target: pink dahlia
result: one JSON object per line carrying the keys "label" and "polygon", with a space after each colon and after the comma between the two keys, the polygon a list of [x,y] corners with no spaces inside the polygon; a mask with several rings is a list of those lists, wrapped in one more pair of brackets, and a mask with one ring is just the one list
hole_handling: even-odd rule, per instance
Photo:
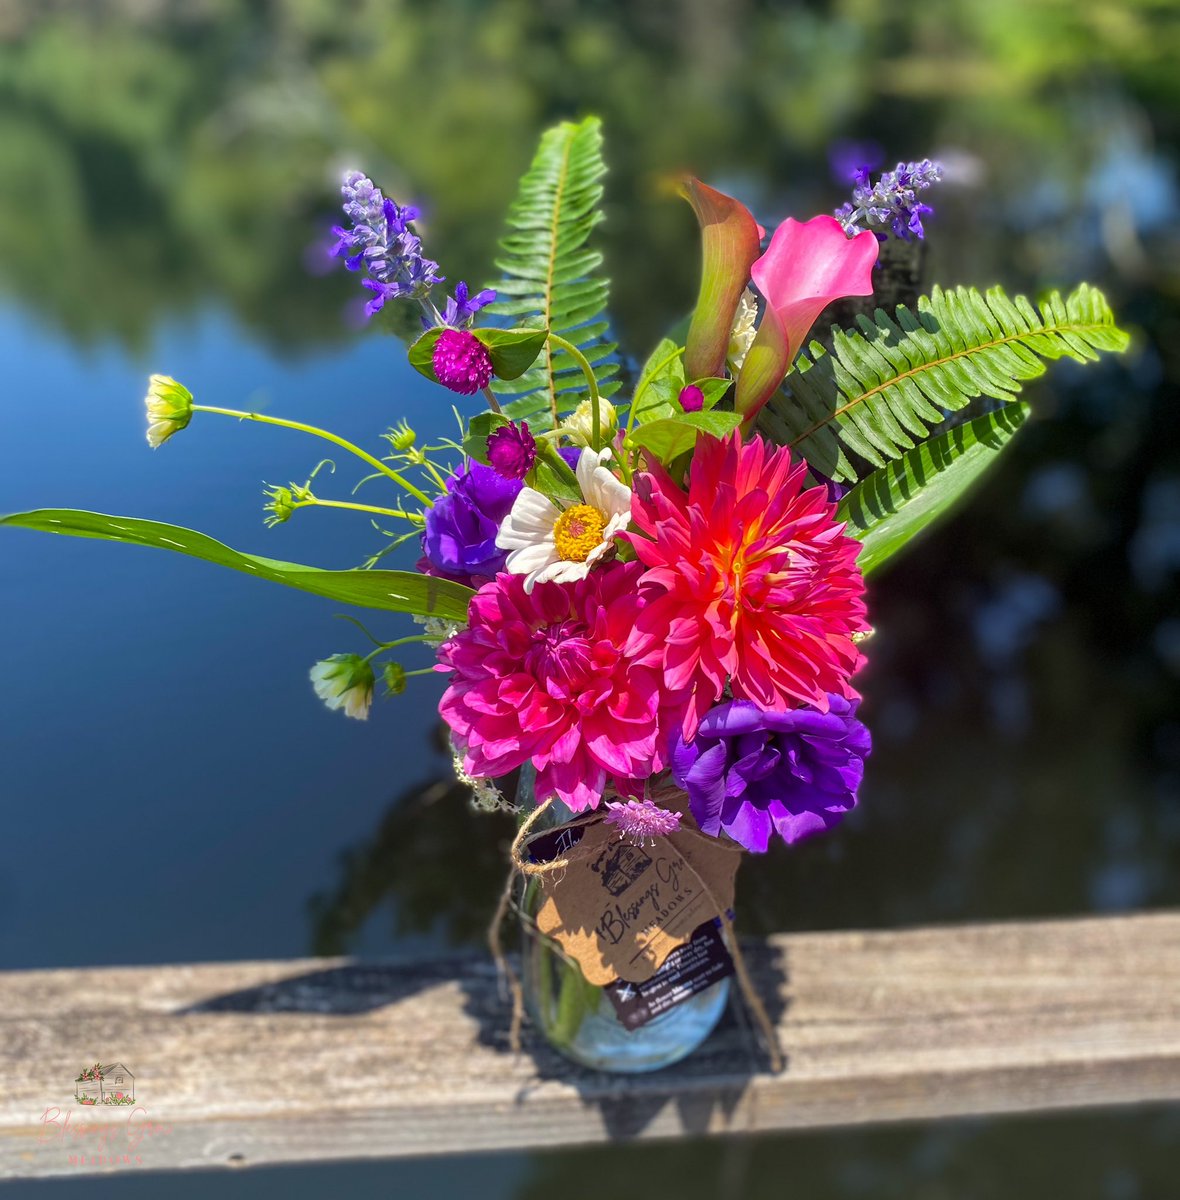
{"label": "pink dahlia", "polygon": [[557,795],[573,812],[597,807],[608,779],[622,794],[641,794],[643,779],[664,766],[665,734],[675,723],[664,719],[663,652],[658,637],[636,637],[634,627],[644,605],[637,586],[644,569],[638,562],[616,562],[569,583],[542,582],[526,593],[524,576],[502,573],[476,593],[469,606],[468,626],[439,648],[440,669],[453,672],[439,707],[470,776],[497,777],[531,760],[537,771],[537,795]]}
{"label": "pink dahlia", "polygon": [[636,638],[654,637],[663,649],[664,686],[671,693],[690,692],[682,723],[684,740],[691,740],[700,721],[729,683],[734,698],[751,700],[762,709],[781,713],[806,702],[826,713],[829,693],[855,698],[849,679],[863,660],[851,635],[867,628],[863,578],[855,563],[860,544],[845,534],[823,487],[804,490],[805,464],[792,465],[788,448],[772,449],[757,435],[744,446],[736,433],[724,440],[701,438],[690,467],[687,494],[663,472],[637,476],[632,518],[643,536],[631,536],[637,555],[647,568],[640,585],[648,601],[638,615]]}

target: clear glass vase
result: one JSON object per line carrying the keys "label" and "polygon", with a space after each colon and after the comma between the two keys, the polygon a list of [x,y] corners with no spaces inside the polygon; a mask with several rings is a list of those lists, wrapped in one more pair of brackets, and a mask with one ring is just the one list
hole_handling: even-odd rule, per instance
{"label": "clear glass vase", "polygon": [[[531,878],[525,883],[520,905],[522,941],[523,985],[526,1008],[534,1024],[561,1054],[582,1065],[606,1071],[636,1074],[656,1070],[683,1059],[705,1040],[720,1020],[729,997],[729,977],[720,980],[631,1031],[623,1024],[604,988],[587,981],[577,963],[563,952],[559,944],[537,931],[534,916],[545,896],[541,882]],[[532,828],[538,833],[570,821],[572,814],[556,799]],[[536,803],[532,767],[525,767],[518,792],[522,819],[531,813]]]}

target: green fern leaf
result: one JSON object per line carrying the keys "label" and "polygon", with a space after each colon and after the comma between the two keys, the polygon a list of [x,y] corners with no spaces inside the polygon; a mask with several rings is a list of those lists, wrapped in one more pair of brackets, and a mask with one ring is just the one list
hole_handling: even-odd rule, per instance
{"label": "green fern leaf", "polygon": [[1057,291],[1050,294],[1038,311],[1023,295],[1010,300],[998,286],[983,294],[974,288],[935,289],[919,301],[917,314],[900,305],[893,318],[879,308],[873,318],[858,316],[858,330],[835,331],[831,353],[815,341],[800,355],[781,392],[770,400],[759,419],[763,431],[776,442],[794,447],[814,469],[842,482],[858,478],[846,450],[879,468],[913,449],[936,424],[980,395],[1013,402],[1025,382],[1044,373],[1047,360],[1069,357],[1081,362],[1096,360],[1100,353],[1125,350],[1129,336],[1118,328],[1101,292],[1084,283],[1065,299]]}
{"label": "green fern leaf", "polygon": [[[609,396],[618,389],[619,364],[604,314],[608,297],[608,281],[595,275],[602,262],[602,254],[588,245],[592,231],[601,221],[602,178],[605,172],[600,121],[592,117],[577,123],[563,123],[545,132],[507,218],[508,232],[500,242],[502,254],[496,261],[505,278],[493,284],[499,297],[487,312],[509,318],[518,326],[546,328],[576,346],[591,364],[602,396]],[[547,411],[554,422],[587,395],[586,376],[570,356],[549,344],[529,371],[514,381],[495,380],[492,386],[510,418],[528,418]]]}
{"label": "green fern leaf", "polygon": [[1011,404],[938,434],[889,464],[870,473],[839,502],[837,518],[847,523],[846,532],[863,542],[857,563],[867,576],[897,552],[907,547],[918,533],[947,513],[992,465],[1024,423],[1030,411],[1026,403]]}

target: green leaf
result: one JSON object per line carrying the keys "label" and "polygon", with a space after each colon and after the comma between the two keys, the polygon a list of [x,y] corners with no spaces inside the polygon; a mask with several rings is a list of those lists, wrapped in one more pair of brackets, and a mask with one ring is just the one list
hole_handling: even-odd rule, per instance
{"label": "green leaf", "polygon": [[0,525],[80,537],[102,539],[171,550],[344,603],[383,610],[438,617],[464,624],[473,590],[458,584],[413,573],[382,570],[328,570],[240,553],[199,532],[160,522],[67,509],[42,509],[0,517]]}
{"label": "green leaf", "polygon": [[848,522],[847,532],[863,542],[857,563],[865,574],[869,574],[950,509],[987,470],[1025,422],[1030,408],[1022,403],[1007,406],[935,436],[888,465],[873,472],[843,497],[838,507],[838,519]]}
{"label": "green leaf", "polygon": [[640,423],[663,417],[672,416],[681,411],[676,403],[680,390],[686,385],[682,358],[684,349],[670,338],[663,338],[651,353],[642,371],[633,395],[634,419]]}
{"label": "green leaf", "polygon": [[442,327],[434,327],[421,335],[410,347],[408,353],[408,358],[411,365],[422,374],[433,382],[438,382],[433,366],[433,352],[438,339],[443,331]]}
{"label": "green leaf", "polygon": [[[601,210],[603,165],[600,121],[592,116],[578,123],[563,123],[545,132],[507,217],[508,231],[500,242],[502,253],[496,262],[504,277],[493,284],[499,297],[486,311],[538,330],[549,330],[575,345],[591,362],[601,395],[609,398],[618,388],[619,363],[604,315],[608,296],[608,282],[598,274],[603,255],[589,246],[590,235],[603,218]],[[548,344],[538,360],[513,381],[497,380],[491,385],[511,418],[534,418],[539,412],[560,415],[572,410],[586,394],[586,379],[573,359]]]}
{"label": "green leaf", "polygon": [[583,502],[584,498],[574,472],[548,441],[538,441],[537,446],[538,455],[525,481],[528,486],[555,500],[568,500],[577,503]]}
{"label": "green leaf", "polygon": [[496,378],[506,380],[514,380],[522,375],[531,367],[546,344],[548,330],[478,328],[471,331],[489,351]]}
{"label": "green leaf", "polygon": [[487,446],[487,437],[497,428],[510,423],[504,415],[491,412],[483,412],[473,417],[468,423],[462,446],[465,455],[485,465],[489,465]]}
{"label": "green leaf", "polygon": [[980,395],[1012,402],[1026,381],[1044,373],[1047,361],[1069,356],[1080,362],[1097,360],[1099,353],[1124,351],[1129,336],[1115,325],[1113,314],[1100,292],[1084,283],[1066,298],[1053,291],[1038,311],[1025,297],[1008,298],[999,286],[985,293],[962,287],[946,291],[938,288],[919,300],[917,314],[900,305],[893,318],[878,308],[873,319],[858,317],[858,330],[835,333],[831,353],[815,342],[798,359],[783,388],[763,409],[758,424],[773,441],[793,447],[816,471],[840,481],[854,481],[857,475],[845,451],[851,451],[878,468],[912,449],[949,412],[958,410]]}
{"label": "green leaf", "polygon": [[[487,348],[492,361],[495,377],[505,380],[515,380],[530,368],[546,343],[548,332],[544,329],[508,329],[478,328],[467,330]],[[433,353],[438,339],[445,331],[445,327],[435,327],[422,334],[409,349],[408,356],[410,364],[431,381],[438,382],[433,365]]]}
{"label": "green leaf", "polygon": [[677,416],[656,419],[634,429],[627,439],[628,446],[643,448],[665,463],[692,449],[702,432],[721,438],[742,423],[740,415],[732,412],[702,411],[694,413],[681,413]]}

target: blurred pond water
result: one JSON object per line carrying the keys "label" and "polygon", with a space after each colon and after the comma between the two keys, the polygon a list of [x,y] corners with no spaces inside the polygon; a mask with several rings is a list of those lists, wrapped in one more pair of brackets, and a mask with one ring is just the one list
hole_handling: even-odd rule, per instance
{"label": "blurred pond water", "polygon": [[[141,398],[149,370],[178,376],[205,402],[319,422],[363,444],[403,415],[422,432],[449,433],[449,400],[410,370],[396,338],[358,326],[355,280],[321,272],[338,168],[361,164],[394,194],[426,205],[428,246],[451,278],[490,279],[492,241],[540,129],[560,115],[603,114],[611,169],[604,240],[624,349],[636,356],[692,302],[697,266],[694,224],[662,186],[669,172],[687,166],[754,205],[764,222],[831,209],[843,198],[826,153],[841,138],[877,143],[888,160],[940,153],[953,167],[930,226],[930,278],[1030,291],[1087,278],[1104,288],[1136,342],[1126,359],[1081,371],[1064,364],[1030,391],[1037,417],[965,511],[874,584],[865,707],[876,745],[860,809],[832,836],[746,864],[738,907],[746,931],[860,927],[1109,911],[1180,903],[1180,438],[1180,239],[1177,235],[1180,20],[1172,3],[811,4],[464,3],[52,3],[9,0],[0,15],[0,511],[69,504],[195,526],[240,549],[327,566],[355,566],[380,543],[364,517],[309,512],[270,532],[261,527],[261,485],[305,478],[321,454],[300,436],[206,417],[154,455],[144,446]],[[0,867],[0,966],[7,968],[281,956],[340,951],[401,956],[444,944],[478,944],[501,880],[505,823],[473,814],[446,778],[431,711],[442,682],[422,678],[360,725],[321,708],[305,677],[314,660],[365,641],[324,602],[165,554],[9,532],[0,559],[9,686],[0,743],[8,853]],[[579,1197],[651,1187],[685,1196],[905,1197],[1172,1196],[1177,1114],[1157,1112],[766,1139],[762,1141],[275,1172],[217,1180],[224,1195],[328,1193]],[[205,1177],[167,1182],[171,1195],[205,1195]],[[125,1176],[118,1194],[154,1193],[159,1181]],[[359,613],[380,637],[396,636],[397,622]],[[116,1195],[112,1181],[86,1180],[88,1196]],[[338,459],[337,495],[355,479]],[[81,1195],[80,1182],[37,1189]]]}

